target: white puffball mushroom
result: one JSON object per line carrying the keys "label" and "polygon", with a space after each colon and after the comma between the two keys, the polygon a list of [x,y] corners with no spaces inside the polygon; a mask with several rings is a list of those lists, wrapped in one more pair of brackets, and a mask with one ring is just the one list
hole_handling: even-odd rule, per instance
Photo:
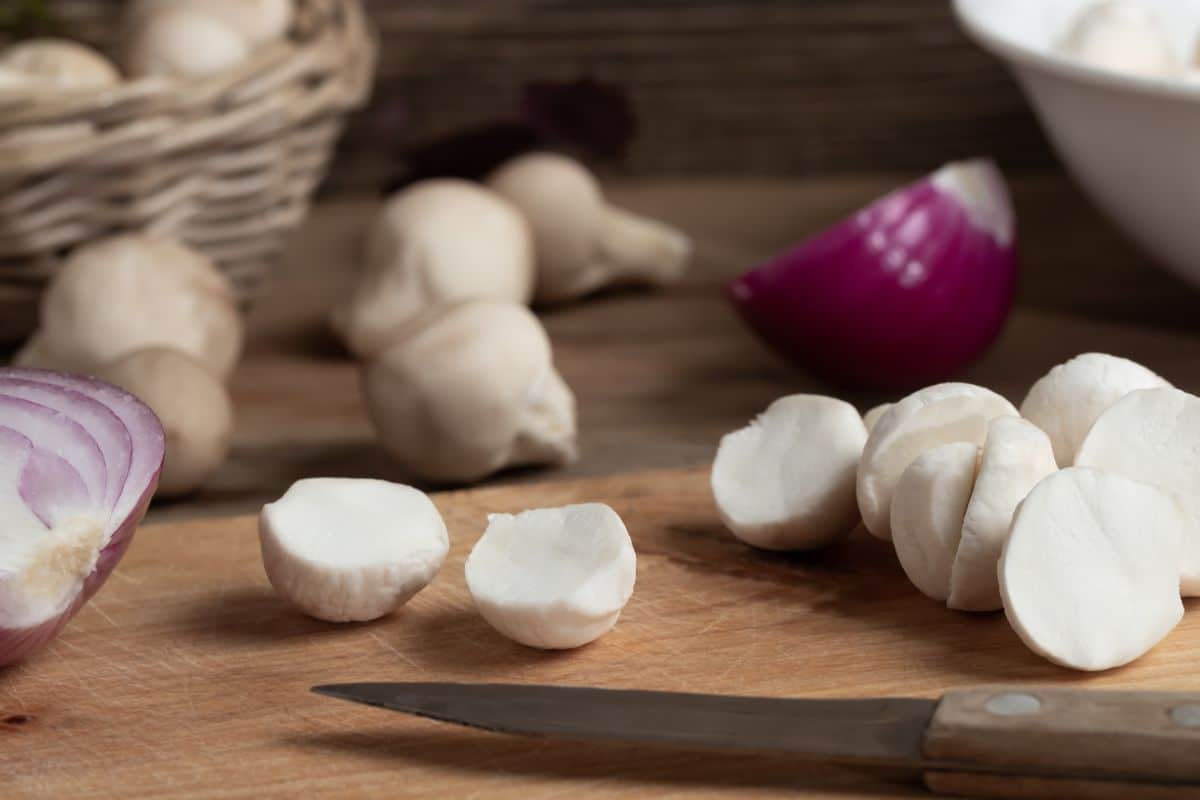
{"label": "white puffball mushroom", "polygon": [[581,163],[564,156],[547,153],[535,153],[517,157],[500,167],[488,180],[488,184],[519,207],[532,224],[537,252],[537,279],[536,300],[543,304],[564,303],[608,286],[634,284],[665,285],[681,278],[692,251],[689,237],[669,226],[607,204],[597,180]]}
{"label": "white puffball mushroom", "polygon": [[1021,405],[1020,414],[1045,431],[1052,441],[1058,466],[1063,467],[1074,465],[1077,451],[1096,419],[1108,408],[1131,391],[1170,385],[1164,379],[1136,362],[1103,353],[1085,353],[1053,368],[1033,385]]}
{"label": "white puffball mushroom", "polygon": [[1016,409],[1003,397],[985,388],[963,383],[945,383],[921,389],[898,402],[880,419],[868,437],[857,475],[857,497],[864,524],[873,535],[884,540],[891,539],[891,507],[896,484],[903,472],[921,454],[940,445],[956,442],[969,442],[978,446],[984,444],[990,419],[1004,415],[1016,415]]}
{"label": "white puffball mushroom", "polygon": [[1010,529],[1015,509],[1041,480],[1057,470],[1051,442],[1046,434],[1031,423],[1018,417],[1004,416],[992,419],[983,449],[978,472],[962,524],[962,530],[950,577],[950,592],[947,604],[950,608],[968,611],[996,611],[1004,606],[998,587],[997,566]]}
{"label": "white puffball mushroom", "polygon": [[1156,78],[1175,77],[1181,70],[1180,60],[1174,51],[1166,34],[1153,12],[1141,5],[1123,0],[1114,0],[1096,4],[1084,10],[1067,33],[1058,48],[1061,52],[1086,64],[1121,73]]}
{"label": "white puffball mushroom", "polygon": [[21,41],[0,51],[0,69],[8,76],[10,85],[27,84],[34,88],[52,87],[64,89],[99,89],[115,86],[121,82],[121,76],[115,65],[99,52],[83,44],[65,39],[43,38]]}
{"label": "white puffball mushroom", "polygon": [[220,379],[204,365],[186,354],[166,348],[151,348],[133,352],[95,370],[95,376],[121,387],[141,400],[155,412],[162,424],[165,436],[166,455],[156,494],[163,497],[181,496],[200,488],[225,460],[229,452],[234,428],[234,410],[228,391]]}
{"label": "white puffball mushroom", "polygon": [[748,426],[722,437],[712,469],[711,486],[720,516],[731,532],[739,539],[755,547],[772,550],[800,550],[824,547],[853,529],[859,518],[855,496],[856,469],[868,434],[854,406],[837,399],[813,395],[793,395],[776,400]]}
{"label": "white puffball mushroom", "polygon": [[125,234],[85,245],[74,251],[48,285],[42,297],[39,329],[17,357],[18,365],[86,373],[134,351],[152,347],[174,349],[194,357],[223,379],[233,370],[242,349],[243,326],[232,287],[211,261],[200,253],[172,239],[149,234]]}
{"label": "white puffball mushroom", "polygon": [[549,339],[538,319],[523,305],[478,300],[431,310],[364,368],[364,388],[369,414],[384,446],[412,478],[438,482],[463,483],[478,480],[510,466],[567,463],[576,457],[575,398],[554,367]]}
{"label": "white puffball mushroom", "polygon": [[186,6],[151,14],[134,26],[125,44],[125,67],[130,76],[137,78],[156,76],[174,79],[202,79],[222,73],[247,60],[252,52],[250,43],[240,32],[222,20],[198,8]]}
{"label": "white puffball mushroom", "polygon": [[1092,427],[1078,453],[1076,464],[1105,470],[1158,487],[1174,495],[1188,517],[1182,548],[1181,579],[1180,589],[1185,596],[1200,596],[1200,398],[1171,387],[1137,390],[1128,394],[1103,413]]}
{"label": "white puffball mushroom", "polygon": [[465,568],[467,585],[478,610],[487,622],[504,636],[527,646],[545,649],[568,649],[591,643],[612,629],[633,592],[636,576],[636,554],[624,523],[614,509],[598,502],[556,508],[529,510],[516,515],[492,514],[484,533],[468,557]]}
{"label": "white puffball mushroom", "polygon": [[310,616],[330,622],[363,622],[377,619],[399,608],[435,578],[449,551],[449,538],[443,519],[428,496],[412,487],[374,479],[312,478],[295,482],[280,499],[262,507],[259,529],[264,568],[273,587],[292,604]]}
{"label": "white puffball mushroom", "polygon": [[376,217],[368,233],[364,270],[349,299],[334,312],[332,325],[347,345],[359,358],[372,358],[390,343],[390,334],[420,312],[432,306],[471,299],[492,299],[527,305],[533,297],[535,275],[533,241],[528,223],[514,206],[498,194],[462,179],[437,179],[417,183],[393,196]]}
{"label": "white puffball mushroom", "polygon": [[909,465],[899,479],[891,509],[892,538],[901,566],[915,587],[930,598],[944,603],[950,594],[952,568],[962,532],[963,522],[976,474],[980,448],[971,442],[956,442],[939,446],[925,452]]}
{"label": "white puffball mushroom", "polygon": [[1030,649],[1057,664],[1074,669],[1096,671],[1121,666],[1145,654],[1178,624],[1184,612],[1178,589],[1180,539],[1184,521],[1181,510],[1170,496],[1157,488],[1111,473],[1074,466],[1054,473],[1038,484],[1018,508],[999,567],[999,580],[1006,614],[1015,631]]}
{"label": "white puffball mushroom", "polygon": [[294,0],[128,0],[124,7],[125,29],[131,31],[146,20],[172,9],[187,8],[207,15],[221,22],[241,35],[250,46],[263,45],[284,38],[291,26],[294,16]]}
{"label": "white puffball mushroom", "polygon": [[863,414],[863,422],[868,432],[872,431],[878,422],[892,407],[893,403],[885,403],[873,407]]}

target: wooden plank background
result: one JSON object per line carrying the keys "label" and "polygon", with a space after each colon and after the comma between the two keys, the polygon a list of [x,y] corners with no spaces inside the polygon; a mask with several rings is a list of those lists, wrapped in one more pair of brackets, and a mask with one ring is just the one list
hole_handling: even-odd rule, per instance
{"label": "wooden plank background", "polygon": [[[384,43],[373,105],[350,128],[328,190],[376,189],[408,146],[472,124],[510,116],[526,81],[568,79],[586,75],[625,85],[632,95],[642,128],[627,160],[614,171],[628,174],[801,176],[816,173],[930,169],[951,158],[990,153],[1009,168],[1046,167],[1055,162],[1015,85],[1000,64],[976,48],[956,27],[948,0],[476,0],[366,0]],[[84,38],[103,41],[120,9],[120,0],[49,0]]]}

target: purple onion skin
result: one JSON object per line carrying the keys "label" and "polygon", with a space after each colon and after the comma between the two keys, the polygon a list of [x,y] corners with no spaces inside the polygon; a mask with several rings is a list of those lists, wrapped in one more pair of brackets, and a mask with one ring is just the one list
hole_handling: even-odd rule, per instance
{"label": "purple onion skin", "polygon": [[[728,287],[729,298],[752,329],[782,355],[826,380],[847,388],[899,391],[934,384],[953,377],[979,358],[999,336],[1013,305],[1017,284],[1018,262],[1016,237],[1007,247],[973,226],[962,206],[947,198],[926,179],[888,196],[733,281]],[[889,268],[879,252],[871,249],[869,230],[882,218],[901,220],[891,230],[896,234],[906,221],[914,231],[929,222],[954,232],[946,236],[908,237],[910,262],[919,261],[925,272],[918,281],[902,267]],[[933,222],[931,213],[922,209],[934,209],[941,217]]]}

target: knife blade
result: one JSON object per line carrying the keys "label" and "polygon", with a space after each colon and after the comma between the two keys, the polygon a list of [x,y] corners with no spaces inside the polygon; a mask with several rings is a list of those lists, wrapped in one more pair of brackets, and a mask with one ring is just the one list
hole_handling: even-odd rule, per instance
{"label": "knife blade", "polygon": [[913,698],[837,699],[767,698],[560,686],[436,683],[347,683],[312,687],[317,694],[499,733],[708,748],[731,751],[781,754],[813,762],[907,768],[923,773],[928,786],[936,791],[971,796],[1030,797],[1070,797],[1099,786],[1116,796],[1144,796],[1150,791],[1168,797],[1200,797],[1200,694],[1105,691],[1040,687],[980,687],[949,692],[937,700]]}

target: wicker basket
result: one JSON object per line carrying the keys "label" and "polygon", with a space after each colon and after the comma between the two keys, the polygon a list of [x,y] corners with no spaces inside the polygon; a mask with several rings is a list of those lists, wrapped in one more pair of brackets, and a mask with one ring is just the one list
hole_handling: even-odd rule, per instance
{"label": "wicker basket", "polygon": [[208,253],[229,275],[244,301],[261,292],[266,274],[289,234],[305,217],[312,194],[324,176],[346,114],[366,101],[377,47],[359,0],[297,0],[297,18],[290,40],[263,49],[237,69],[212,79],[183,83],[143,78],[101,93],[0,94],[0,341],[27,335],[36,321],[38,295],[64,255],[79,243],[123,231],[144,229],[172,234]]}

